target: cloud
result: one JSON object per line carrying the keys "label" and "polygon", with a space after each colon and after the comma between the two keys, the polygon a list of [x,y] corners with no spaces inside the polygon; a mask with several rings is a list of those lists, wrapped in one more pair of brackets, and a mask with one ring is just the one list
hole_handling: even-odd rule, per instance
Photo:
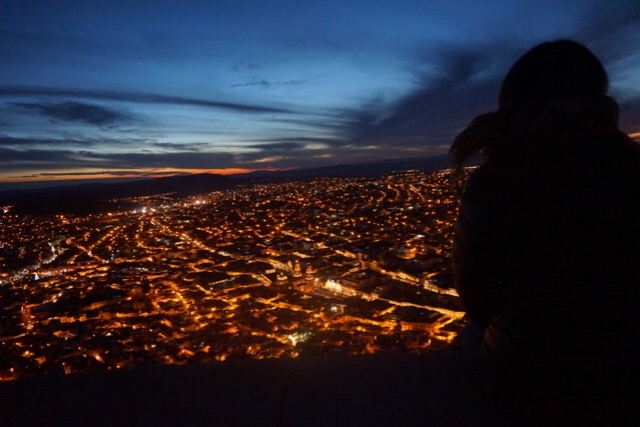
{"label": "cloud", "polygon": [[630,55],[637,54],[640,40],[640,2],[606,2],[598,4],[598,8],[592,8],[587,14],[582,26],[576,35],[577,39],[585,43],[596,52],[603,62],[612,62]]}
{"label": "cloud", "polygon": [[76,98],[84,98],[102,100],[137,103],[180,105],[186,105],[217,109],[222,109],[245,113],[286,113],[290,111],[280,108],[238,103],[224,102],[193,98],[147,93],[93,90],[62,88],[55,88],[24,86],[5,86],[0,88],[0,96],[42,96]]}
{"label": "cloud", "polygon": [[24,146],[47,145],[57,145],[64,144],[73,145],[87,145],[83,142],[79,141],[75,144],[74,141],[70,141],[57,139],[43,138],[21,138],[11,137],[7,135],[0,134],[0,147],[2,146],[19,147]]}
{"label": "cloud", "polygon": [[158,168],[202,169],[211,169],[231,167],[235,166],[233,154],[227,153],[188,152],[154,153],[117,153],[113,154],[93,153],[84,153],[83,162],[85,166],[97,167],[140,168],[147,168],[151,167]]}
{"label": "cloud", "polygon": [[265,163],[276,163],[281,161],[285,159],[287,157],[281,156],[270,156],[266,157],[261,157],[253,160],[248,163],[254,163],[258,164]]}
{"label": "cloud", "polygon": [[298,80],[276,81],[269,81],[265,79],[256,79],[245,83],[241,83],[231,84],[230,87],[259,87],[265,89],[269,88],[272,86],[296,86],[301,85],[307,82],[304,80]]}
{"label": "cloud", "polygon": [[62,103],[11,103],[10,105],[20,110],[33,111],[41,115],[57,120],[69,122],[79,122],[99,126],[111,125],[118,123],[130,121],[133,117],[130,115],[119,112],[112,109],[100,106],[78,102],[64,102]]}
{"label": "cloud", "polygon": [[2,165],[2,170],[17,169],[21,169],[26,166],[39,167],[45,167],[47,168],[66,165],[71,160],[74,153],[69,151],[56,151],[36,149],[18,150],[4,147],[0,147],[0,157],[3,160]]}
{"label": "cloud", "polygon": [[264,142],[257,144],[249,145],[248,148],[259,150],[262,152],[280,152],[284,153],[303,150],[309,151],[324,150],[334,150],[348,145],[349,141],[344,138],[332,138],[310,137],[285,137],[281,138],[270,138],[259,140]]}
{"label": "cloud", "polygon": [[27,137],[12,137],[4,134],[0,134],[0,146],[18,148],[25,147],[44,146],[54,148],[66,148],[76,146],[83,147],[102,146],[100,147],[113,146],[139,145],[148,143],[149,139],[139,138],[122,138],[118,139],[108,138],[85,138],[81,139],[65,138],[49,138]]}
{"label": "cloud", "polygon": [[158,177],[162,175],[171,176],[177,175],[175,171],[143,171],[121,170],[107,170],[86,171],[74,172],[43,172],[20,176],[15,178],[33,178],[40,177],[45,178],[50,177],[58,177],[62,176],[67,177],[89,177],[93,178],[97,175],[103,176],[124,177],[130,177],[134,175],[137,177]]}
{"label": "cloud", "polygon": [[415,78],[417,84],[415,89],[390,105],[374,98],[360,109],[344,112],[351,120],[345,122],[345,133],[351,137],[351,143],[360,146],[372,145],[397,148],[416,149],[426,145],[435,147],[450,143],[453,138],[475,115],[495,109],[497,105],[497,98],[502,72],[496,63],[503,62],[503,57],[495,57],[495,51],[510,52],[508,45],[498,49],[494,46],[468,47],[464,48],[447,46],[416,57]]}
{"label": "cloud", "polygon": [[179,151],[196,151],[206,147],[210,144],[204,143],[176,143],[158,142],[150,144],[154,147],[170,150]]}
{"label": "cloud", "polygon": [[393,158],[426,158],[446,153],[448,147],[432,146],[424,144],[414,147],[398,147],[392,151],[388,150],[389,146],[369,144],[365,145],[348,144],[340,147],[331,147],[312,149],[300,148],[302,149],[258,151],[239,154],[235,156],[237,166],[253,167],[259,165],[282,169],[305,167],[304,168],[334,165],[337,163],[347,164],[372,161]]}
{"label": "cloud", "polygon": [[277,151],[282,150],[286,151],[303,149],[306,145],[300,142],[288,141],[281,141],[283,142],[278,142],[262,144],[256,144],[249,147],[265,151]]}
{"label": "cloud", "polygon": [[36,168],[45,172],[57,169],[91,168],[93,169],[106,168],[110,169],[167,168],[198,169],[217,169],[237,166],[231,153],[207,152],[146,152],[128,153],[124,152],[108,153],[85,150],[55,149],[55,150],[34,148],[18,149],[0,145],[0,156],[3,170],[31,169]]}
{"label": "cloud", "polygon": [[[351,144],[363,146],[371,144],[392,147],[418,148],[423,145],[440,146],[450,144],[455,137],[476,115],[496,109],[500,86],[504,77],[515,60],[536,44],[501,40],[488,45],[466,46],[441,46],[437,49],[426,50],[426,54],[416,55],[414,76],[417,84],[414,90],[392,103],[386,103],[374,97],[359,109],[343,112],[344,134],[351,138]],[[640,27],[640,19],[632,20],[622,16],[604,18],[593,24],[604,40],[607,36],[604,32],[619,24],[626,37],[617,40],[636,40],[631,45],[640,45],[640,33],[628,32],[629,27]],[[628,99],[623,104],[621,123],[630,126],[637,123],[638,104],[636,99]],[[617,46],[615,56],[612,52],[607,58],[619,58],[625,55],[636,55],[628,46]],[[616,38],[612,37],[607,41],[602,41],[600,45],[613,45]]]}
{"label": "cloud", "polygon": [[[398,100],[390,103],[375,97],[363,103],[361,108],[341,112],[343,135],[349,138],[350,143],[362,147],[372,145],[405,150],[418,149],[426,145],[436,148],[448,146],[456,135],[477,115],[497,109],[497,100],[501,83],[514,61],[537,43],[543,41],[498,40],[488,44],[458,46],[444,45],[426,50],[414,56],[414,75],[416,87]],[[607,61],[620,67],[627,66],[640,57],[634,47],[640,47],[640,5],[630,6],[616,13],[605,13],[583,24],[582,28],[573,36],[565,36],[585,43],[597,53],[604,52],[601,57],[606,67]],[[623,88],[626,95],[622,104],[621,126],[631,131],[638,131],[640,106],[638,95],[630,94],[629,88]]]}
{"label": "cloud", "polygon": [[[303,112],[294,117],[292,115],[284,116],[274,116],[264,119],[273,127],[274,124],[281,124],[285,126],[284,130],[289,131],[292,129],[303,129],[308,131],[308,135],[321,135],[303,138],[324,138],[328,140],[340,141],[350,137],[348,133],[360,120],[358,114],[368,108],[364,107],[358,110],[339,108],[335,108],[331,110]],[[330,137],[324,136],[325,135],[330,135]]]}

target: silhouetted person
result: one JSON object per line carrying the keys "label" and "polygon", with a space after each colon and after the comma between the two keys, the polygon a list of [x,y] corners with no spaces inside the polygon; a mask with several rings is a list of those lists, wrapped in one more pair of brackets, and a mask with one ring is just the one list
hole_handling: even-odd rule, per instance
{"label": "silhouetted person", "polygon": [[500,92],[498,111],[477,117],[455,140],[450,151],[460,179],[464,160],[481,152],[487,161],[470,175],[461,197],[454,249],[454,272],[458,289],[473,327],[478,329],[479,366],[490,398],[501,410],[515,417],[518,424],[567,425],[640,425],[638,392],[640,352],[640,147],[617,127],[618,106],[607,94],[608,78],[600,62],[587,48],[573,41],[561,40],[537,45],[516,62],[506,76]]}

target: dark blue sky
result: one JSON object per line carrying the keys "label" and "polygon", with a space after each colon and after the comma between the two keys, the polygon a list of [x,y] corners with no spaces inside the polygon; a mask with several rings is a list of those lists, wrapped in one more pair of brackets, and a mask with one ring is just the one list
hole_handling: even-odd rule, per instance
{"label": "dark blue sky", "polygon": [[514,59],[541,41],[567,37],[585,43],[602,59],[610,75],[612,95],[621,103],[623,130],[636,135],[640,130],[640,1],[546,1],[263,1],[52,1],[0,0],[0,182],[124,176],[152,176],[178,172],[226,171],[317,166],[377,159],[438,155],[446,152],[453,137],[476,115],[494,109],[500,82]]}

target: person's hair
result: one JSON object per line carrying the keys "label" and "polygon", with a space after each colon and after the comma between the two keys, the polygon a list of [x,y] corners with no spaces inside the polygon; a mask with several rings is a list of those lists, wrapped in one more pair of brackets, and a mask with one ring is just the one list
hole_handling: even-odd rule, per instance
{"label": "person's hair", "polygon": [[608,89],[608,78],[602,64],[590,50],[578,42],[567,40],[558,40],[543,43],[534,47],[517,60],[507,74],[500,90],[498,111],[479,116],[461,133],[455,139],[450,149],[450,156],[455,169],[461,175],[464,162],[470,157],[479,153],[490,155],[492,147],[502,144],[515,116],[533,116],[551,102],[564,99],[604,97]]}

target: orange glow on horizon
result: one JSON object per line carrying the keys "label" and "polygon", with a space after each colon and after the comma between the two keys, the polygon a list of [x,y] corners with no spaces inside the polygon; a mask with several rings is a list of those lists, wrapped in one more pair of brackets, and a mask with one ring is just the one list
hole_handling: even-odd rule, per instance
{"label": "orange glow on horizon", "polygon": [[640,132],[637,132],[633,133],[629,133],[628,136],[633,139],[640,142]]}
{"label": "orange glow on horizon", "polygon": [[242,168],[197,169],[183,169],[165,168],[167,169],[145,170],[133,170],[126,173],[111,173],[107,171],[96,171],[94,172],[85,170],[79,171],[75,171],[71,170],[49,175],[40,172],[29,175],[20,175],[0,174],[0,183],[21,183],[47,181],[97,180],[112,179],[141,179],[167,177],[186,174],[213,174],[226,175],[245,174],[258,171],[276,171],[291,170],[296,168],[258,168],[254,169]]}

